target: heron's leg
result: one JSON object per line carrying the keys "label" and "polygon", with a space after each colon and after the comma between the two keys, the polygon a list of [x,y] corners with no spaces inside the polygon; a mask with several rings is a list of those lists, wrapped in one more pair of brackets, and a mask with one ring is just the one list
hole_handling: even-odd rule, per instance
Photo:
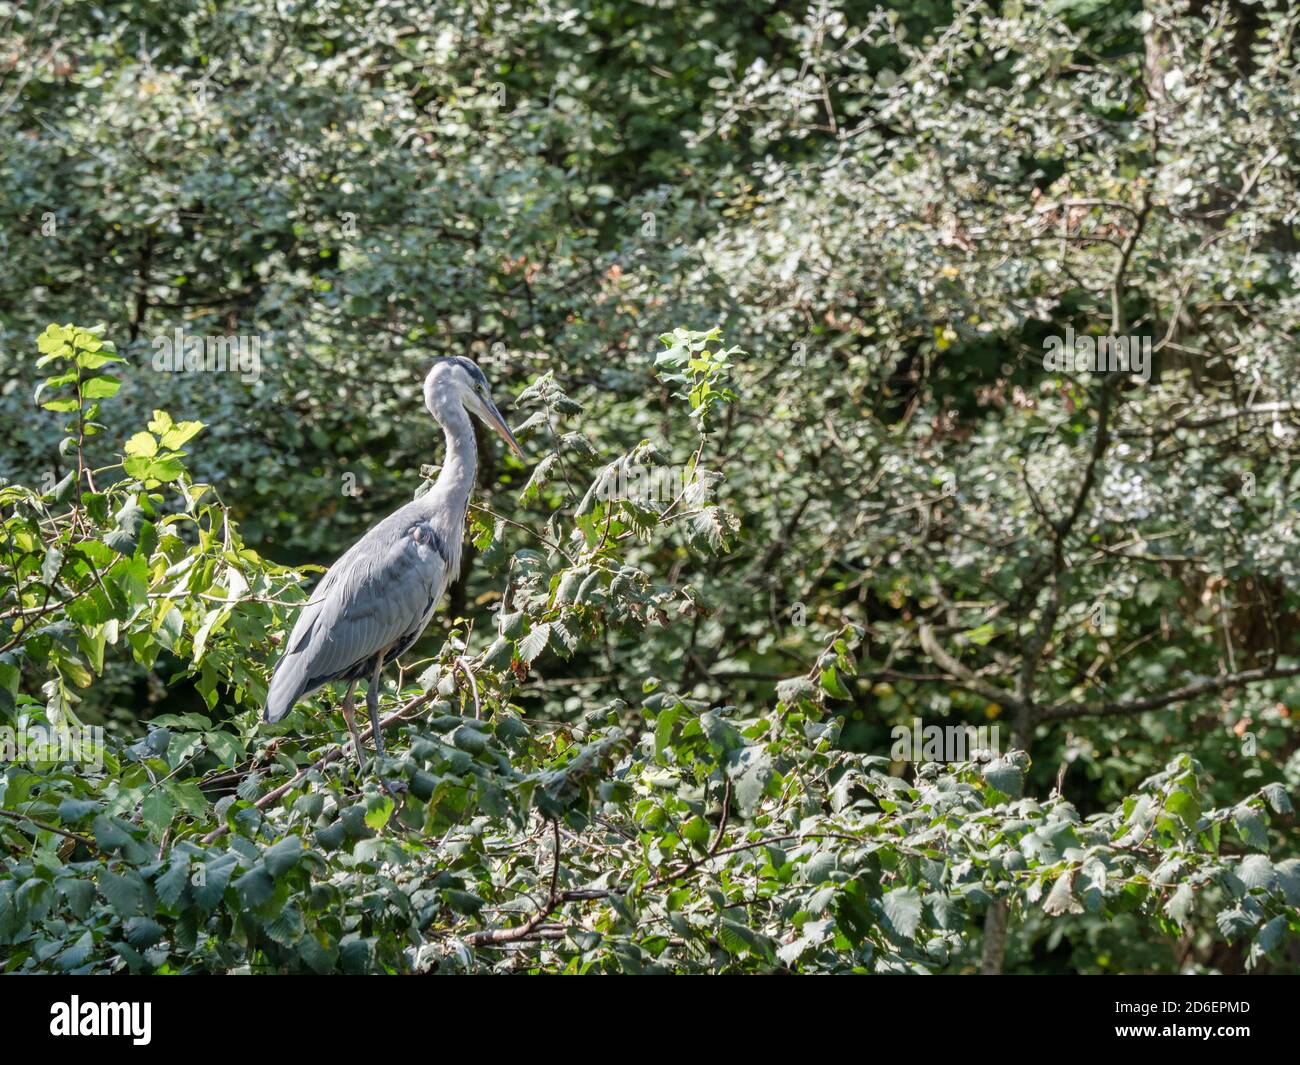
{"label": "heron's leg", "polygon": [[354,694],[357,680],[350,681],[342,703],[342,712],[352,737],[355,753],[360,771],[365,773],[365,764],[360,736],[356,723],[354,712]]}
{"label": "heron's leg", "polygon": [[[367,703],[372,731],[376,746],[376,763],[385,756],[378,707],[379,687],[383,664],[383,653],[378,656],[375,671],[367,688]],[[385,791],[396,801],[399,797],[401,792],[406,790],[405,781],[386,781],[381,779],[380,782]]]}
{"label": "heron's leg", "polygon": [[373,737],[376,747],[377,757],[384,757],[384,749],[378,709],[379,685],[384,661],[384,657],[382,653],[377,656],[375,671],[368,685],[367,694],[367,704]]}

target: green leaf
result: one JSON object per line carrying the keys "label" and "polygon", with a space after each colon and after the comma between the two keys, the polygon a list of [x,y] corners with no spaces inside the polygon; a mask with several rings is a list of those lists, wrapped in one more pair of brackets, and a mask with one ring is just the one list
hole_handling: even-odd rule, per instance
{"label": "green leaf", "polygon": [[66,948],[58,957],[59,968],[65,971],[70,971],[81,967],[87,962],[93,953],[94,945],[94,939],[92,934],[88,929],[71,945]]}
{"label": "green leaf", "polygon": [[[482,753],[488,746],[488,736],[480,729],[474,727],[467,723],[456,728],[452,733],[450,738],[453,745],[459,749],[475,755]],[[383,826],[372,826],[377,828]]]}
{"label": "green leaf", "polygon": [[101,893],[110,906],[123,918],[130,917],[138,913],[142,907],[145,896],[145,885],[138,873],[128,868],[121,875],[105,869],[100,871],[97,882]]}
{"label": "green leaf", "polygon": [[163,785],[174,802],[185,812],[193,817],[202,818],[208,815],[209,809],[207,800],[197,783],[193,781],[182,781],[168,780]]}
{"label": "green leaf", "polygon": [[1268,838],[1264,819],[1260,813],[1252,808],[1243,804],[1235,808],[1233,812],[1234,823],[1240,837],[1247,845],[1259,849],[1267,849],[1268,843]]}
{"label": "green leaf", "polygon": [[277,878],[298,864],[304,854],[301,839],[295,835],[289,835],[271,846],[264,852],[263,859],[267,870],[272,876]]}
{"label": "green leaf", "polygon": [[94,898],[95,890],[94,883],[86,879],[61,879],[57,885],[60,891],[67,900],[70,911],[79,919],[84,919],[88,914]]}
{"label": "green leaf", "polygon": [[[223,731],[211,731],[204,734],[204,739],[210,750],[221,760],[224,765],[233,767],[243,759],[245,752],[243,743],[239,738]],[[176,625],[180,624],[180,616],[177,610]],[[174,636],[180,636],[178,631]]]}
{"label": "green leaf", "polygon": [[173,811],[172,802],[165,791],[156,788],[147,795],[141,807],[141,815],[145,822],[159,831],[163,830],[170,824]]}
{"label": "green leaf", "polygon": [[779,681],[776,688],[778,700],[787,705],[793,705],[802,699],[812,699],[816,692],[816,687],[807,676],[798,676]]}
{"label": "green leaf", "polygon": [[92,400],[96,399],[109,398],[115,395],[121,386],[121,381],[108,376],[95,376],[83,382],[82,389],[83,398]]}
{"label": "green leaf", "polygon": [[165,934],[165,927],[153,919],[145,917],[137,917],[128,921],[125,926],[125,930],[127,941],[138,950],[144,950],[156,944]]}
{"label": "green leaf", "polygon": [[1073,887],[1076,870],[1068,869],[1059,875],[1043,904],[1043,911],[1049,914],[1055,916],[1067,913],[1084,913],[1084,908],[1074,894]]}
{"label": "green leaf", "polygon": [[338,958],[338,949],[331,939],[325,944],[320,943],[315,934],[305,934],[297,944],[300,956],[310,969],[317,974],[327,974],[333,970]]}
{"label": "green leaf", "polygon": [[1277,884],[1289,905],[1300,906],[1300,859],[1292,858],[1276,863],[1274,870],[1277,880]]}
{"label": "green leaf", "polygon": [[1194,894],[1190,885],[1182,882],[1176,889],[1166,904],[1165,912],[1169,918],[1180,926],[1186,926],[1193,907],[1194,899]]}
{"label": "green leaf", "polygon": [[523,639],[518,642],[517,649],[520,660],[527,664],[531,664],[545,649],[549,640],[551,628],[548,623],[542,622],[535,625]]}
{"label": "green leaf", "polygon": [[393,799],[385,797],[377,802],[373,808],[367,811],[364,819],[366,824],[377,832],[382,830],[386,825],[395,807]]}
{"label": "green leaf", "polygon": [[1265,923],[1258,934],[1256,941],[1261,951],[1268,952],[1274,949],[1281,941],[1287,926],[1287,922],[1284,916],[1278,915]]}
{"label": "green leaf", "polygon": [[759,805],[774,774],[771,756],[762,746],[747,746],[730,752],[726,760],[726,771],[733,784],[735,798],[742,814],[749,817]]}
{"label": "green leaf", "polygon": [[373,944],[370,940],[355,938],[341,944],[339,955],[340,964],[344,972],[351,975],[362,975],[367,973],[371,970],[373,961]]}
{"label": "green leaf", "polygon": [[162,903],[167,906],[174,907],[180,902],[189,883],[189,862],[182,856],[174,854],[171,862],[166,871],[157,878],[154,883],[155,892]]}
{"label": "green leaf", "polygon": [[485,904],[485,900],[476,894],[458,889],[445,889],[442,893],[444,899],[451,908],[457,912],[468,915],[477,914]]}
{"label": "green leaf", "polygon": [[886,892],[881,898],[882,909],[890,925],[897,935],[905,940],[913,940],[920,925],[922,914],[922,898],[914,888],[906,887]]}
{"label": "green leaf", "polygon": [[204,428],[204,423],[197,421],[185,421],[176,424],[164,432],[161,441],[161,446],[170,450],[177,450],[197,434]]}
{"label": "green leaf", "polygon": [[675,724],[682,711],[681,704],[674,704],[659,711],[655,726],[655,760],[662,760],[665,752],[671,744]]}
{"label": "green leaf", "polygon": [[1221,933],[1229,942],[1256,927],[1260,919],[1260,912],[1253,900],[1247,899],[1240,904],[1220,911],[1216,916],[1216,923]]}
{"label": "green leaf", "polygon": [[129,438],[124,447],[124,452],[127,456],[149,458],[153,457],[158,452],[158,443],[154,436],[147,432],[138,432]]}
{"label": "green leaf", "polygon": [[1237,875],[1245,886],[1249,889],[1271,889],[1277,884],[1277,878],[1272,863],[1266,855],[1252,855],[1242,859],[1237,868]]}
{"label": "green leaf", "polygon": [[1280,783],[1275,782],[1264,786],[1261,790],[1272,809],[1279,814],[1290,814],[1293,810],[1289,796],[1284,786]]}
{"label": "green leaf", "polygon": [[122,363],[127,360],[107,349],[111,346],[105,344],[105,350],[92,352],[88,351],[79,352],[76,359],[79,366],[87,370],[94,370],[113,363]]}
{"label": "green leaf", "polygon": [[256,908],[269,899],[274,891],[274,882],[267,868],[262,864],[258,864],[236,879],[232,884],[239,897],[241,905],[246,908]]}
{"label": "green leaf", "polygon": [[117,818],[103,815],[95,817],[92,830],[99,848],[104,851],[120,851],[128,849],[135,842],[130,833]]}
{"label": "green leaf", "polygon": [[1008,755],[1002,755],[985,765],[982,770],[982,774],[988,785],[999,793],[1013,799],[1019,799],[1023,792],[1024,775],[1020,766]]}
{"label": "green leaf", "polygon": [[238,860],[237,855],[229,853],[216,858],[205,861],[196,872],[193,878],[195,902],[202,912],[211,912],[221,899],[236,867]]}
{"label": "green leaf", "polygon": [[102,810],[104,806],[100,803],[92,800],[66,798],[61,801],[58,807],[58,816],[60,821],[68,825],[74,825],[82,821],[87,817]]}
{"label": "green leaf", "polygon": [[681,834],[684,839],[698,847],[703,848],[709,840],[711,832],[708,824],[700,815],[695,815],[681,826]]}
{"label": "green leaf", "polygon": [[834,666],[829,666],[820,673],[820,683],[823,690],[833,698],[840,700],[850,699],[851,695],[840,681],[838,672]]}
{"label": "green leaf", "polygon": [[51,546],[47,550],[41,568],[41,578],[44,583],[51,586],[55,583],[62,566],[64,555],[57,547]]}
{"label": "green leaf", "polygon": [[263,927],[270,938],[283,947],[292,947],[303,938],[306,925],[301,911],[296,905],[290,904],[281,908],[275,915],[265,922]]}
{"label": "green leaf", "polygon": [[133,495],[123,505],[115,515],[115,529],[104,536],[104,543],[124,556],[134,554],[138,541],[139,529],[145,513]]}

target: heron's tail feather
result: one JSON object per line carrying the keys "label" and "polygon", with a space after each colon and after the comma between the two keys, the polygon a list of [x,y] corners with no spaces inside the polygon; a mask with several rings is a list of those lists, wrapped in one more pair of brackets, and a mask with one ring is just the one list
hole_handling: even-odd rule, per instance
{"label": "heron's tail feather", "polygon": [[307,664],[303,655],[288,653],[278,663],[270,684],[263,715],[264,723],[276,723],[290,712],[298,700],[305,694],[308,686],[305,670]]}

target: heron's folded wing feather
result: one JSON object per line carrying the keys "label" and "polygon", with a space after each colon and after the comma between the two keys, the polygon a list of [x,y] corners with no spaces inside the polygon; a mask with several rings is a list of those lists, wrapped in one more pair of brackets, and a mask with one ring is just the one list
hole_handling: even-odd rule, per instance
{"label": "heron's folded wing feather", "polygon": [[[295,700],[327,680],[341,675],[386,649],[421,625],[445,590],[448,569],[442,555],[405,529],[379,526],[337,561],[313,594],[296,623],[275,675],[293,689],[282,692],[279,701]],[[276,709],[286,714],[291,704]]]}
{"label": "heron's folded wing feather", "polygon": [[339,578],[320,605],[312,634],[304,643],[302,653],[311,655],[315,674],[334,675],[368,659],[385,650],[414,629],[427,616],[432,596],[442,594],[446,567],[437,553],[426,550],[409,536],[404,536],[374,554],[360,555]]}

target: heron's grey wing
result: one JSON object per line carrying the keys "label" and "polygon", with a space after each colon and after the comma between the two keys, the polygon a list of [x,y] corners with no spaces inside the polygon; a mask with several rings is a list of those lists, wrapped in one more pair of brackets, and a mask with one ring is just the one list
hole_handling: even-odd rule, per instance
{"label": "heron's grey wing", "polygon": [[445,545],[428,523],[385,520],[334,564],[297,620],[271,683],[264,718],[271,723],[286,715],[299,698],[328,681],[348,675],[358,667],[423,629],[447,585],[448,565]]}

